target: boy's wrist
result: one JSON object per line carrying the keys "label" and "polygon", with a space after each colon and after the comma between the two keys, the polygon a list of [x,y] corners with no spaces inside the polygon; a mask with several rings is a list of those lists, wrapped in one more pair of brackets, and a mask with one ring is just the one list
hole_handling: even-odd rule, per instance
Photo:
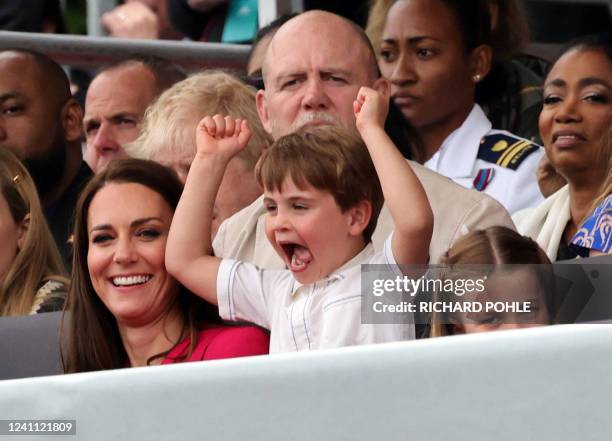
{"label": "boy's wrist", "polygon": [[192,165],[196,163],[201,164],[205,163],[208,164],[212,164],[216,166],[220,166],[225,167],[229,162],[233,156],[229,156],[225,154],[218,153],[200,152],[196,152]]}
{"label": "boy's wrist", "polygon": [[382,133],[386,133],[383,126],[376,123],[369,123],[358,127],[358,131],[359,131],[363,139],[364,139],[373,135],[378,136]]}

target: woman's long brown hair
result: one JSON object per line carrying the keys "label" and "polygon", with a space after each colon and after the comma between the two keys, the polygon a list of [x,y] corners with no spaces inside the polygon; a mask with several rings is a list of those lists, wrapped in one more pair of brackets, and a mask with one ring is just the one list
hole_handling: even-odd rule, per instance
{"label": "woman's long brown hair", "polygon": [[[116,319],[99,298],[92,285],[87,263],[89,241],[87,229],[87,221],[90,204],[99,190],[110,183],[138,183],[158,193],[174,211],[180,198],[182,186],[176,174],[171,170],[152,161],[136,159],[126,159],[111,162],[105,170],[94,177],[84,189],[77,204],[75,221],[72,283],[69,292],[65,311],[69,311],[69,319],[64,314],[61,357],[65,373],[71,373],[128,367],[128,358],[121,339]],[[190,354],[197,342],[197,333],[202,322],[211,323],[219,320],[216,308],[193,295],[182,286],[176,300],[185,325],[177,344],[186,336],[190,336],[190,348],[186,355]],[[166,355],[168,351],[150,358],[149,362],[154,359]]]}

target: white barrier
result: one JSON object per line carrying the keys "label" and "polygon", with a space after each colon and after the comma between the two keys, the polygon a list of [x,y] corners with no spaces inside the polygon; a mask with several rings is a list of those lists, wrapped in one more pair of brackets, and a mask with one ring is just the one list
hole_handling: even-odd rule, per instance
{"label": "white barrier", "polygon": [[[609,440],[612,436],[611,400],[612,382],[612,325],[568,325],[563,326],[452,337],[319,352],[280,355],[50,377],[0,381],[0,414],[2,419],[67,419],[76,421],[76,436],[52,436],[52,440],[241,440],[323,441],[488,440]],[[33,435],[18,439],[42,439]]]}

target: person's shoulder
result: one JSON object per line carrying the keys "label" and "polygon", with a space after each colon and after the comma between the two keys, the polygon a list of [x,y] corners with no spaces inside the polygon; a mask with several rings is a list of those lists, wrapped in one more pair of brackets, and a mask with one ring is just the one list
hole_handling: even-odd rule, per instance
{"label": "person's shoulder", "polygon": [[534,160],[543,154],[543,148],[534,142],[516,135],[510,132],[501,130],[491,130],[481,140],[477,156],[477,159],[490,163],[502,168],[516,171],[530,158]]}
{"label": "person's shoulder", "polygon": [[71,201],[76,205],[76,200],[82,191],[89,182],[93,177],[94,173],[85,161],[82,161],[77,172],[71,182],[64,194],[63,197],[64,198]]}
{"label": "person's shoulder", "polygon": [[250,229],[255,229],[260,216],[266,213],[265,212],[263,201],[264,196],[262,195],[250,204],[223,221],[219,227],[218,234],[225,235],[229,231],[233,237],[236,233]]}
{"label": "person's shoulder", "polygon": [[530,207],[518,211],[512,214],[512,219],[516,226],[519,232],[523,231],[523,226],[526,221],[532,218],[534,214],[539,207]]}
{"label": "person's shoulder", "polygon": [[216,358],[227,358],[268,354],[269,350],[269,333],[265,330],[257,326],[252,325],[248,326],[224,326],[206,329],[200,332],[213,332],[216,334],[210,342],[207,351],[207,359]]}
{"label": "person's shoulder", "polygon": [[582,257],[589,257],[589,250],[607,254],[611,253],[612,248],[612,229],[609,228],[609,220],[612,216],[612,193],[603,200],[599,203],[595,209],[581,224],[572,239],[570,246],[575,248]]}
{"label": "person's shoulder", "polygon": [[236,256],[227,255],[232,243],[241,240],[256,230],[259,217],[265,213],[263,202],[263,194],[250,204],[223,221],[220,225],[213,243],[213,248],[217,257],[240,257]]}
{"label": "person's shoulder", "polygon": [[63,308],[68,290],[68,286],[66,282],[57,277],[48,279],[42,282],[36,293],[31,311],[31,314],[35,314],[47,312],[61,311]]}
{"label": "person's shoulder", "polygon": [[74,180],[74,184],[80,187],[84,187],[94,175],[93,171],[85,161],[82,161],[78,172]]}
{"label": "person's shoulder", "polygon": [[534,225],[541,226],[553,208],[553,207],[565,204],[569,199],[569,186],[565,185],[556,192],[549,196],[536,206],[517,211],[512,215],[512,219],[516,226],[518,231],[522,234],[529,234],[534,227]]}
{"label": "person's shoulder", "polygon": [[[430,248],[430,261],[434,263],[438,261],[440,257],[452,244],[460,236],[472,230],[479,229],[484,229],[490,226],[499,225],[514,229],[514,226],[506,209],[497,201],[487,194],[463,187],[450,179],[419,164],[410,161],[411,166],[425,189],[434,215],[434,231]],[[373,238],[376,249],[380,249],[384,241],[392,230],[393,226],[388,210],[384,206]]]}
{"label": "person's shoulder", "polygon": [[267,339],[269,335],[267,331],[260,327],[248,324],[241,325],[221,326],[214,328],[209,328],[216,332],[217,334],[214,340],[220,339],[251,338],[259,339],[263,337]]}
{"label": "person's shoulder", "polygon": [[230,224],[240,222],[252,217],[257,218],[265,212],[263,202],[264,196],[262,195],[256,199],[249,205],[243,208],[230,217],[224,221]]}
{"label": "person's shoulder", "polygon": [[491,197],[483,193],[466,188],[458,184],[451,179],[425,167],[413,161],[409,161],[415,173],[421,182],[426,192],[435,211],[440,206],[446,209],[451,208],[462,211],[471,207],[475,204],[495,202]]}

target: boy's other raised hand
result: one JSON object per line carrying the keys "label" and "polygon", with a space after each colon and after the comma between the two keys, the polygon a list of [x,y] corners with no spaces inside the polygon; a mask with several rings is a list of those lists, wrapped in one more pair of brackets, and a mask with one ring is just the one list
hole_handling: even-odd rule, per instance
{"label": "boy's other raised hand", "polygon": [[197,153],[200,155],[213,155],[228,160],[237,154],[247,145],[251,135],[251,131],[246,120],[218,114],[213,116],[205,116],[199,123],[196,130],[196,137]]}
{"label": "boy's other raised hand", "polygon": [[389,97],[386,93],[380,92],[368,87],[361,87],[359,91],[356,99],[353,104],[357,128],[360,132],[369,127],[375,127],[384,128],[385,121],[387,116],[389,104]]}

